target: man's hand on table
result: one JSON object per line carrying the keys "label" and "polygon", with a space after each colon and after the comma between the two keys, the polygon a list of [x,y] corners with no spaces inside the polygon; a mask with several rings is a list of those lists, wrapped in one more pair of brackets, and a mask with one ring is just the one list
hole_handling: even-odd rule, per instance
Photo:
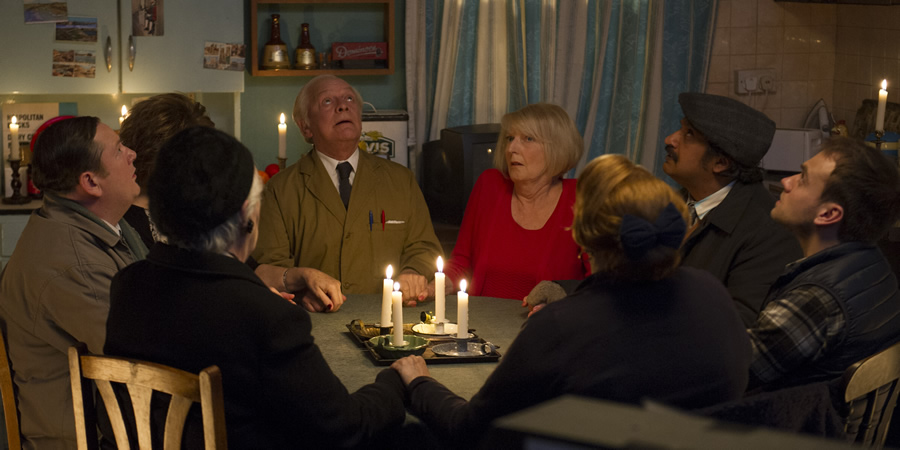
{"label": "man's hand on table", "polygon": [[425,361],[421,356],[410,355],[399,359],[392,363],[390,367],[399,373],[404,384],[408,386],[415,378],[422,376],[431,376]]}
{"label": "man's hand on table", "polygon": [[411,269],[405,269],[397,276],[397,281],[400,285],[400,289],[402,293],[402,298],[403,306],[408,307],[413,307],[422,302],[429,296],[434,296],[434,286],[426,281],[425,277],[419,274],[415,271]]}
{"label": "man's hand on table", "polygon": [[303,286],[302,291],[303,295],[299,303],[306,309],[311,312],[336,312],[347,298],[342,294],[340,282],[323,272],[316,269],[308,268],[291,268],[288,273],[288,277],[292,278],[296,277],[300,278],[286,285]]}

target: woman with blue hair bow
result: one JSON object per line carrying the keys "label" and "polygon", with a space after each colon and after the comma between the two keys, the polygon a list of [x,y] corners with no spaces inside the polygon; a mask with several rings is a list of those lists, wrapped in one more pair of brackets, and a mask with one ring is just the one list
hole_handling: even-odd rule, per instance
{"label": "woman with blue hair bow", "polygon": [[567,393],[634,404],[649,399],[683,408],[698,408],[740,398],[747,384],[751,350],[749,340],[728,292],[712,275],[697,269],[681,267],[678,249],[685,235],[687,208],[678,194],[662,181],[620,155],[603,155],[588,164],[578,179],[572,231],[575,240],[589,254],[593,273],[566,299],[548,305],[529,318],[505,356],[479,392],[467,403],[431,377],[421,357],[406,357],[394,363],[408,389],[411,411],[446,439],[477,441],[493,419]]}

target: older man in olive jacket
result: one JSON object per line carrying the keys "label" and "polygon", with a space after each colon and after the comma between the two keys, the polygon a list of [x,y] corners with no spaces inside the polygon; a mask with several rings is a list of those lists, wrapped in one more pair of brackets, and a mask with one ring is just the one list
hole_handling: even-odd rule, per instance
{"label": "older man in olive jacket", "polygon": [[315,148],[297,162],[271,179],[264,194],[260,219],[260,237],[253,256],[259,263],[290,267],[298,266],[315,268],[339,281],[343,293],[380,293],[387,266],[392,265],[406,304],[412,306],[429,296],[426,277],[435,272],[436,259],[441,253],[441,247],[435,235],[424,198],[411,171],[401,165],[373,156],[358,148],[361,131],[361,96],[348,83],[334,76],[322,75],[311,80],[299,93],[294,105],[294,119],[306,139]]}

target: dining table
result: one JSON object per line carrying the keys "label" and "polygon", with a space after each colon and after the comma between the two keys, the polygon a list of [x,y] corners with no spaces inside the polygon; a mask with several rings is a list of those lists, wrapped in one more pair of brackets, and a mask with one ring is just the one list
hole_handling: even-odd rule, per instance
{"label": "dining table", "polygon": [[[374,324],[380,321],[382,295],[348,295],[347,299],[337,311],[311,314],[312,332],[316,343],[330,367],[351,393],[374,381],[377,373],[390,366],[376,364],[376,360],[351,332],[348,326],[355,318],[367,324]],[[528,309],[518,300],[469,296],[468,327],[477,337],[496,346],[501,360],[503,355],[518,333],[527,317]],[[479,390],[498,363],[497,358],[492,361],[460,362],[429,363],[428,368],[432,376],[458,395],[468,400]],[[403,308],[403,323],[408,324],[419,323],[422,311],[432,312],[435,308],[434,300],[430,299],[416,306]],[[457,317],[457,295],[447,295],[446,300],[446,319],[455,324]]]}

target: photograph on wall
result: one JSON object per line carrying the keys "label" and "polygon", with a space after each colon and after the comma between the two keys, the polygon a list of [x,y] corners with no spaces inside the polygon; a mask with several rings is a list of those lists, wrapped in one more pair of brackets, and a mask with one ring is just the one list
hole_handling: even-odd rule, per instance
{"label": "photograph on wall", "polygon": [[64,22],[60,22],[56,24],[56,41],[90,43],[96,43],[98,35],[97,18],[83,17],[70,17],[68,21]]}
{"label": "photograph on wall", "polygon": [[204,48],[204,58],[203,67],[206,68],[220,70],[245,71],[246,46],[243,44],[230,44],[214,42],[206,42]]}
{"label": "photograph on wall", "polygon": [[132,8],[132,35],[137,36],[164,36],[164,27],[163,0],[131,0]]}
{"label": "photograph on wall", "polygon": [[52,76],[57,77],[90,78],[94,78],[96,71],[95,63],[96,59],[96,51],[74,50],[59,50],[53,49]]}
{"label": "photograph on wall", "polygon": [[67,0],[24,0],[24,12],[26,24],[57,22],[64,22],[68,20]]}

